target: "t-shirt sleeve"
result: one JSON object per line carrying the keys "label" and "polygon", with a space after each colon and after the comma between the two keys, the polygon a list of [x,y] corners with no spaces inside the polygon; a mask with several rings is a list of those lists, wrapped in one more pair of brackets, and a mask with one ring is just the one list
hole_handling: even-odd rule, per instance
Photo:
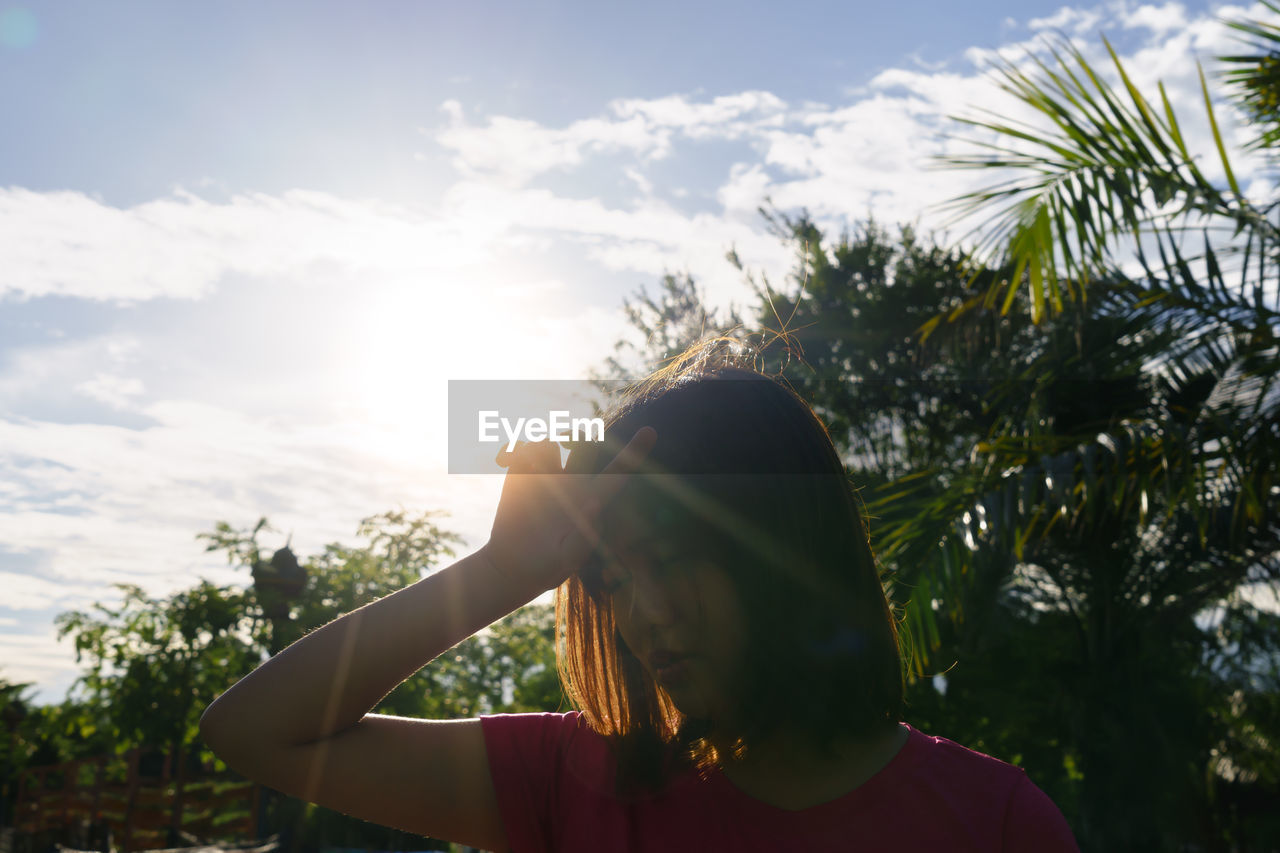
{"label": "t-shirt sleeve", "polygon": [[1048,796],[1031,781],[1023,771],[1011,795],[1005,817],[1003,847],[1004,853],[1080,853],[1073,834],[1062,813]]}
{"label": "t-shirt sleeve", "polygon": [[556,807],[557,783],[567,742],[576,724],[578,714],[501,714],[481,717],[488,763],[510,850],[514,853],[551,853],[553,848],[551,817]]}

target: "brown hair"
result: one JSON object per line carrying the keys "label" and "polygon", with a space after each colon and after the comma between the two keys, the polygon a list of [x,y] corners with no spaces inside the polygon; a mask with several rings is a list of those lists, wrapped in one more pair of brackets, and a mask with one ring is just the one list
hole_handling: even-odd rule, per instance
{"label": "brown hair", "polygon": [[[869,543],[865,517],[829,435],[810,407],[786,385],[755,370],[755,353],[739,342],[724,338],[698,344],[649,377],[629,388],[606,416],[605,442],[575,447],[567,469],[572,473],[598,473],[641,426],[654,426],[660,438],[641,471],[618,497],[639,501],[668,530],[696,534],[729,571],[750,625],[743,701],[752,701],[734,750],[749,749],[753,740],[782,729],[811,734],[820,745],[841,736],[860,737],[897,725],[903,714],[903,678],[896,629]],[[557,589],[557,664],[565,692],[594,730],[611,738],[617,748],[619,790],[657,787],[678,764],[706,767],[718,760],[706,721],[687,720],[626,646],[615,626],[609,601],[596,581],[600,566],[600,553]],[[795,694],[789,685],[805,685],[799,701],[775,700]]]}

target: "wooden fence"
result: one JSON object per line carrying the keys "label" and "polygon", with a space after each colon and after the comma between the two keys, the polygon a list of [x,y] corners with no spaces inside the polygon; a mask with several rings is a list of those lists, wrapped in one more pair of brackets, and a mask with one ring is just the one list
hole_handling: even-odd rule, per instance
{"label": "wooden fence", "polygon": [[206,840],[245,840],[257,837],[259,786],[238,777],[209,774],[203,767],[199,773],[189,775],[180,757],[152,750],[133,749],[123,757],[105,756],[28,769],[20,775],[14,821],[18,836],[37,837],[78,846],[106,849],[108,845],[123,853],[172,847],[182,838]]}

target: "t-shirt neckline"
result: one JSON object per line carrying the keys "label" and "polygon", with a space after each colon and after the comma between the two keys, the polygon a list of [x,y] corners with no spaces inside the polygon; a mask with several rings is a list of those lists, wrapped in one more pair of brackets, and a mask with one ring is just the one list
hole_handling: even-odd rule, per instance
{"label": "t-shirt neckline", "polygon": [[901,722],[908,732],[907,740],[889,762],[871,777],[857,787],[831,800],[798,810],[786,809],[758,799],[737,787],[718,767],[711,771],[708,780],[723,795],[736,800],[757,814],[767,814],[780,821],[798,820],[803,821],[820,820],[824,815],[837,813],[847,818],[851,811],[869,808],[884,797],[892,794],[923,756],[927,736],[906,723]]}

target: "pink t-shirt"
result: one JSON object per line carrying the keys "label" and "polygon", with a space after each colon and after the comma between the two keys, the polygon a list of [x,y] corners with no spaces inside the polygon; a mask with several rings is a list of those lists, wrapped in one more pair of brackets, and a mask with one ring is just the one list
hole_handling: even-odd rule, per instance
{"label": "pink t-shirt", "polygon": [[939,737],[930,737],[908,726],[909,738],[896,756],[870,780],[844,796],[805,810],[791,811],[768,805],[741,792],[718,770],[705,780],[691,771],[670,782],[661,792],[624,801],[614,794],[613,762],[605,739],[592,731],[575,711],[568,714],[518,714],[481,717],[491,773],[511,850],[517,853],[621,853],[625,851],[734,851],[740,853],[831,850],[850,851],[1026,853],[1079,853],[1074,838],[1060,811],[1021,769]]}

